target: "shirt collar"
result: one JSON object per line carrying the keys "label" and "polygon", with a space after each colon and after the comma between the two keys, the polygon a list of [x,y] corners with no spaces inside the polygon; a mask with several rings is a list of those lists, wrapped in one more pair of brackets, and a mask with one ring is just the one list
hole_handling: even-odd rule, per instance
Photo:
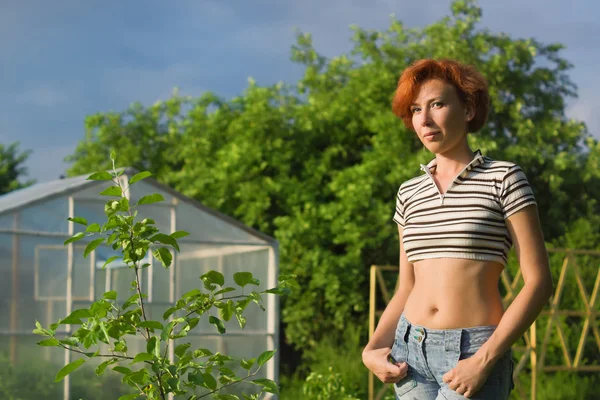
{"label": "shirt collar", "polygon": [[[473,160],[465,167],[462,174],[460,175],[463,175],[470,170],[476,166],[481,164],[484,162],[483,157],[484,157],[481,152],[480,149],[476,149],[474,157]],[[427,165],[421,164],[420,165],[421,169],[424,171],[429,170],[433,167],[437,165],[437,160],[438,159],[434,158]]]}

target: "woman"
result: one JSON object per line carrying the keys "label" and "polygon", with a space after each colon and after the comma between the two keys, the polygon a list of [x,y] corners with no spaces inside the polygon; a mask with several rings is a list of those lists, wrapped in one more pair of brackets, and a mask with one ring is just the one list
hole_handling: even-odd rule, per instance
{"label": "woman", "polygon": [[[475,68],[450,60],[419,60],[402,73],[393,102],[393,111],[436,157],[429,163],[420,167],[425,173],[403,183],[398,192],[394,220],[398,225],[400,248],[399,288],[386,308],[372,337],[363,352],[363,362],[383,383],[394,383],[397,399],[507,399],[512,385],[511,346],[531,325],[552,293],[552,283],[534,195],[521,168],[512,162],[493,160],[469,148],[467,134],[480,130],[487,118],[489,99],[486,81]],[[514,245],[525,284],[508,309],[504,310],[497,284],[512,245]]]}

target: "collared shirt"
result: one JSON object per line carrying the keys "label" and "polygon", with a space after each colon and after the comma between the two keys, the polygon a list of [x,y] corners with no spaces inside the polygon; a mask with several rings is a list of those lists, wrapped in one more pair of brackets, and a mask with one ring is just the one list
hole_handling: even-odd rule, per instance
{"label": "collared shirt", "polygon": [[458,258],[495,261],[505,265],[512,242],[505,220],[516,212],[529,205],[536,204],[533,192],[522,169],[514,163],[505,161],[497,161],[482,155],[478,149],[473,159],[453,180],[444,193],[440,192],[430,171],[437,163],[435,158],[426,165],[421,165],[424,174],[404,182],[398,190],[393,220],[403,227],[403,246],[409,262],[425,259],[438,258]]}

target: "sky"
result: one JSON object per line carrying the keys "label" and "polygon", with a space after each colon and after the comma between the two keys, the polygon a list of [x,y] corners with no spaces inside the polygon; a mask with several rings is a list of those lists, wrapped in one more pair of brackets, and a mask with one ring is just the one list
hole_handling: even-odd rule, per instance
{"label": "sky", "polygon": [[[289,61],[296,30],[312,33],[315,50],[329,58],[349,52],[352,46],[350,25],[355,24],[366,29],[386,30],[392,13],[408,27],[424,27],[450,14],[450,0],[236,0],[159,1],[0,0],[0,143],[6,145],[20,141],[19,151],[32,150],[26,165],[28,172],[27,178],[42,182],[58,179],[69,165],[63,161],[84,137],[84,119],[88,115],[100,112],[125,110],[131,103],[139,101],[147,105],[170,96],[175,86],[182,95],[198,96],[208,90],[224,98],[230,98],[243,93],[251,76],[260,85],[269,85],[281,81],[292,84],[302,76],[302,67]],[[597,18],[600,3],[595,0],[573,0],[567,3],[557,0],[479,0],[484,14],[480,26],[497,33],[504,32],[515,38],[533,38],[546,44],[559,42],[567,47],[560,54],[574,65],[569,76],[578,87],[579,97],[568,102],[567,116],[584,121],[593,135],[600,139],[600,76],[596,73],[600,58],[600,23]]]}

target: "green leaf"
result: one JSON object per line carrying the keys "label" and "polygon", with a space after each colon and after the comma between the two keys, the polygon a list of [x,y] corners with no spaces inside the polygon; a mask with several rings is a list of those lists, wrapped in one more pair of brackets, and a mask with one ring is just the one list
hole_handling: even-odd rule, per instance
{"label": "green leaf", "polygon": [[153,252],[154,257],[161,262],[162,265],[166,268],[171,265],[172,260],[172,256],[168,249],[164,247],[161,247],[154,251]]}
{"label": "green leaf", "polygon": [[234,279],[235,283],[242,287],[244,287],[249,284],[259,285],[259,281],[254,278],[253,277],[252,273],[248,272],[239,272],[234,274]]}
{"label": "green leaf", "polygon": [[274,381],[267,379],[257,379],[250,382],[259,385],[263,387],[265,391],[275,394],[279,394],[279,391],[277,385]]}
{"label": "green leaf", "polygon": [[85,362],[85,359],[81,358],[80,358],[68,364],[61,369],[60,369],[55,378],[55,382],[59,382],[60,381],[66,376],[77,369],[79,367]]}
{"label": "green leaf", "polygon": [[188,373],[188,381],[196,385],[203,385],[204,383],[203,374],[199,372],[192,372]]}
{"label": "green leaf", "polygon": [[86,308],[80,308],[76,310],[74,310],[71,314],[70,313],[68,318],[90,318],[94,316],[91,311]]}
{"label": "green leaf", "polygon": [[204,385],[209,388],[209,389],[214,390],[217,388],[217,382],[213,376],[211,374],[207,373],[203,373],[202,376],[204,381]]}
{"label": "green leaf", "polygon": [[71,237],[64,242],[64,245],[80,240],[85,237],[85,236],[84,232],[78,232]]}
{"label": "green leaf", "polygon": [[136,293],[126,300],[122,306],[123,309],[125,309],[132,305],[133,304],[137,304],[138,298],[139,300],[139,295]]}
{"label": "green leaf", "polygon": [[88,255],[102,243],[104,242],[105,238],[97,238],[89,243],[86,247],[84,251],[84,258],[88,256]]}
{"label": "green leaf", "polygon": [[211,282],[216,284],[220,286],[223,286],[225,282],[224,275],[218,271],[210,270],[205,274],[200,277],[202,278],[207,277]]}
{"label": "green leaf", "polygon": [[213,354],[210,350],[202,348],[199,349],[195,350],[194,350],[193,354],[195,358],[199,358],[213,355]]}
{"label": "green leaf", "polygon": [[105,171],[100,171],[102,172],[97,172],[91,175],[86,179],[88,180],[112,180],[113,178],[113,176],[109,173]]}
{"label": "green leaf", "polygon": [[129,181],[129,185],[131,185],[135,183],[148,177],[152,176],[152,173],[151,173],[147,171],[143,171],[141,172],[140,172],[131,177],[131,178]]}
{"label": "green leaf", "polygon": [[220,334],[224,334],[226,331],[225,327],[222,321],[219,319],[213,316],[209,316],[209,323],[210,323],[216,326]]}
{"label": "green leaf", "polygon": [[87,226],[88,223],[86,219],[81,217],[71,217],[67,220],[86,226]]}
{"label": "green leaf", "polygon": [[229,300],[224,307],[219,310],[220,315],[223,320],[228,321],[230,320],[234,312],[235,306],[234,302],[231,300]]}
{"label": "green leaf", "polygon": [[145,368],[140,370],[131,373],[123,377],[123,381],[136,383],[142,385],[146,383],[147,383],[149,376],[148,372]]}
{"label": "green leaf", "polygon": [[121,211],[125,212],[129,210],[129,208],[130,204],[128,199],[124,197],[119,201],[119,205],[118,210]]}
{"label": "green leaf", "polygon": [[180,358],[184,356],[186,351],[191,345],[190,343],[184,343],[179,345],[175,348],[174,353]]}
{"label": "green leaf", "polygon": [[100,321],[99,324],[99,326],[103,335],[103,337],[100,336],[99,339],[100,340],[105,343],[108,344],[110,343],[110,340],[108,332],[106,328],[106,324],[104,321]]}
{"label": "green leaf", "polygon": [[162,325],[159,321],[149,320],[148,321],[144,321],[138,324],[138,327],[143,328],[150,328],[154,329],[163,330],[164,328],[163,323]]}
{"label": "green leaf", "polygon": [[266,351],[261,354],[258,358],[257,363],[258,366],[262,366],[263,365],[271,359],[276,352],[276,350],[271,350],[273,351]]}
{"label": "green leaf", "polygon": [[46,339],[39,342],[37,344],[41,346],[58,346],[60,342],[57,339],[53,338],[49,338],[51,339]]}
{"label": "green leaf", "polygon": [[160,342],[156,336],[152,336],[148,341],[146,347],[148,353],[152,354],[158,358],[159,356],[160,358]]}
{"label": "green leaf", "polygon": [[167,309],[163,315],[163,319],[166,320],[168,320],[166,319],[180,308],[176,307],[172,307],[168,309]]}
{"label": "green leaf", "polygon": [[265,293],[275,294],[280,295],[287,295],[291,293],[291,290],[288,288],[277,287],[275,288],[269,289],[264,292]]}
{"label": "green leaf", "polygon": [[256,358],[251,358],[253,359],[246,360],[242,359],[240,362],[240,366],[245,369],[248,370],[250,370],[256,361]]}
{"label": "green leaf", "polygon": [[239,312],[236,311],[235,313],[236,317],[241,328],[244,329],[247,321],[245,317],[243,315],[241,311]]}
{"label": "green leaf", "polygon": [[138,394],[127,394],[119,397],[118,400],[133,400],[137,399],[140,395]]}
{"label": "green leaf", "polygon": [[131,362],[130,364],[134,364],[136,363],[148,361],[153,360],[155,358],[153,354],[145,353],[138,353]]}
{"label": "green leaf", "polygon": [[197,325],[200,319],[201,318],[195,317],[191,318],[189,318],[188,322],[190,330],[195,328]]}
{"label": "green leaf", "polygon": [[231,292],[236,290],[235,288],[231,287],[226,287],[214,293],[215,297],[217,295],[226,293]]}
{"label": "green leaf", "polygon": [[139,200],[137,204],[140,205],[147,204],[151,204],[159,202],[164,201],[164,197],[161,195],[157,193],[153,194],[144,196]]}
{"label": "green leaf", "polygon": [[177,239],[185,237],[190,235],[188,232],[184,231],[177,231],[172,233],[168,236],[170,236],[175,239]]}
{"label": "green leaf", "polygon": [[97,223],[92,223],[86,228],[86,232],[91,233],[95,233],[100,232],[101,228],[99,224]]}
{"label": "green leaf", "polygon": [[103,294],[103,298],[107,300],[116,300],[117,298],[117,292],[115,291],[108,291]]}
{"label": "green leaf", "polygon": [[201,290],[197,288],[195,288],[191,290],[183,295],[182,295],[181,299],[186,303],[190,301],[193,297],[201,296],[202,294]]}
{"label": "green leaf", "polygon": [[119,256],[110,256],[105,262],[102,267],[102,269],[105,269],[106,266],[116,260],[122,258]]}
{"label": "green leaf", "polygon": [[78,342],[79,344],[79,339],[76,337],[67,337],[67,338],[59,340],[60,343],[72,346],[77,346]]}
{"label": "green leaf", "polygon": [[127,350],[127,346],[125,341],[124,340],[120,340],[114,344],[114,351],[119,352],[126,352]]}
{"label": "green leaf", "polygon": [[109,359],[111,360],[107,360],[98,365],[98,366],[95,370],[95,372],[97,376],[101,376],[104,372],[107,367],[117,362],[117,359]]}
{"label": "green leaf", "polygon": [[112,370],[120,373],[123,374],[130,374],[131,372],[132,371],[128,368],[121,366],[115,366]]}
{"label": "green leaf", "polygon": [[161,243],[173,246],[177,251],[181,251],[177,243],[177,241],[170,236],[165,234],[159,233],[148,239],[152,242],[157,242],[157,241]]}
{"label": "green leaf", "polygon": [[60,324],[64,324],[68,325],[73,324],[82,324],[81,318],[90,318],[94,316],[88,309],[80,309],[73,311],[70,315],[65,318],[60,320]]}
{"label": "green leaf", "polygon": [[106,196],[112,196],[121,197],[122,195],[122,189],[118,186],[110,186],[98,194]]}
{"label": "green leaf", "polygon": [[216,394],[215,396],[214,394],[214,399],[219,400],[239,400],[241,399],[237,396],[232,394]]}

